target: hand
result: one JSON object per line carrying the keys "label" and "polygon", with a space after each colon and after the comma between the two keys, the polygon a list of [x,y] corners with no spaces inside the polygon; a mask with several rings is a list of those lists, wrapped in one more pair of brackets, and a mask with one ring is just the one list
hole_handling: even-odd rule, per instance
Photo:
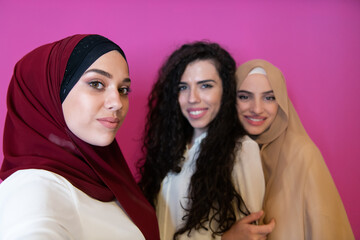
{"label": "hand", "polygon": [[258,212],[252,213],[249,215],[236,222],[228,231],[224,233],[221,239],[222,240],[264,240],[266,239],[268,234],[272,232],[275,226],[275,221],[273,218],[268,224],[260,225],[255,225],[251,224],[252,222],[257,221],[258,221],[263,214],[263,210]]}

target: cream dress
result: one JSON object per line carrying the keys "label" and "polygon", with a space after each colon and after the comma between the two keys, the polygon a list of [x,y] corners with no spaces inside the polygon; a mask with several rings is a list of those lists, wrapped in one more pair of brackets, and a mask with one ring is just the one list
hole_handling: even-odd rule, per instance
{"label": "cream dress", "polygon": [[[196,139],[193,146],[189,149],[187,149],[184,155],[185,159],[181,172],[177,174],[173,173],[169,173],[163,180],[156,207],[161,240],[171,240],[174,234],[184,223],[182,219],[185,212],[181,206],[187,207],[188,203],[187,198],[190,179],[195,170],[195,166],[201,141],[206,136],[206,132]],[[252,212],[258,211],[262,209],[263,200],[265,189],[265,185],[258,144],[246,136],[241,140],[242,146],[236,156],[236,160],[234,166],[232,179],[236,191],[241,194],[248,209]],[[183,240],[187,239],[206,240],[212,239],[212,232],[201,229],[198,231],[192,231],[189,237],[185,232],[179,239]],[[237,219],[243,217],[238,211]],[[221,239],[221,236],[216,236],[216,239]]]}
{"label": "cream dress", "polygon": [[108,240],[112,239],[123,240],[145,240],[141,232],[122,209],[117,201],[106,202],[102,202],[90,197],[75,187],[68,181],[60,175],[45,170],[31,169],[21,170],[14,173],[0,184],[0,240],[40,240],[44,239],[59,240]]}

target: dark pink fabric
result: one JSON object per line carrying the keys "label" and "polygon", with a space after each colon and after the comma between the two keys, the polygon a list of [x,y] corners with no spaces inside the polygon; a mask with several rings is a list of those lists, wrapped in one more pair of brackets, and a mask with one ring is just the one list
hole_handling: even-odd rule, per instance
{"label": "dark pink fabric", "polygon": [[56,42],[39,47],[22,58],[16,65],[9,87],[7,99],[8,110],[4,130],[4,160],[0,172],[0,178],[5,179],[17,170],[24,169],[45,169],[63,176],[75,186],[90,196],[101,201],[110,201],[116,198],[120,203],[126,212],[148,240],[155,240],[159,239],[158,227],[155,212],[142,194],[132,176],[120,150],[116,140],[108,147],[95,147],[84,142],[71,133],[67,127],[63,116],[59,93],[67,62],[72,51],[76,45],[85,35],[75,35]]}

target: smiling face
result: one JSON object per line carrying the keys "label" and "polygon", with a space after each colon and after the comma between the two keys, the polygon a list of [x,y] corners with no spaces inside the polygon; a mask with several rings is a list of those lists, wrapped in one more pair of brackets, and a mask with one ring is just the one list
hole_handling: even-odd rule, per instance
{"label": "smiling face", "polygon": [[265,75],[261,74],[252,74],[248,75],[241,85],[237,87],[237,109],[239,118],[246,131],[251,135],[260,135],[269,128],[276,116],[278,109],[278,104],[276,101],[275,96],[271,87],[269,81]]}
{"label": "smiling face", "polygon": [[94,62],[84,73],[68,94],[62,105],[65,121],[68,127],[77,137],[90,144],[98,146],[107,146],[112,142],[128,111],[129,105],[128,94],[130,87],[130,82],[127,63],[118,51],[113,50],[103,55]]}
{"label": "smiling face", "polygon": [[222,88],[222,81],[212,61],[210,60],[200,60],[188,64],[179,82],[179,92],[178,99],[182,113],[194,129],[194,137],[197,137],[207,130],[208,126],[218,113],[220,108],[223,89]]}

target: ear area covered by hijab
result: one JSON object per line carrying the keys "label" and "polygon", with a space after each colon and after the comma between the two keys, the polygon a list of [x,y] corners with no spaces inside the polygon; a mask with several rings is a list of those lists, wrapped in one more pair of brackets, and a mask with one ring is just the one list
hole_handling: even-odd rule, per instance
{"label": "ear area covered by hijab", "polygon": [[[77,137],[67,128],[62,111],[60,92],[61,87],[68,93],[81,75],[81,71],[107,51],[114,49],[118,50],[125,57],[120,47],[100,35],[93,35],[77,34],[37,48],[26,55],[17,63],[9,86],[7,98],[7,112],[4,130],[4,159],[0,172],[0,178],[4,180],[13,173],[22,169],[44,169],[61,175],[86,194],[94,198],[105,202],[117,199],[125,211],[142,232],[146,239],[159,239],[157,222],[155,212],[151,205],[147,202],[131,173],[116,141],[105,147],[98,147],[90,145]],[[71,55],[79,42],[89,38],[96,40],[88,42],[89,47],[84,50],[78,65],[71,69],[71,74],[65,72]],[[65,75],[67,83],[61,85]],[[113,46],[108,49],[102,45],[106,42],[105,46]]]}

